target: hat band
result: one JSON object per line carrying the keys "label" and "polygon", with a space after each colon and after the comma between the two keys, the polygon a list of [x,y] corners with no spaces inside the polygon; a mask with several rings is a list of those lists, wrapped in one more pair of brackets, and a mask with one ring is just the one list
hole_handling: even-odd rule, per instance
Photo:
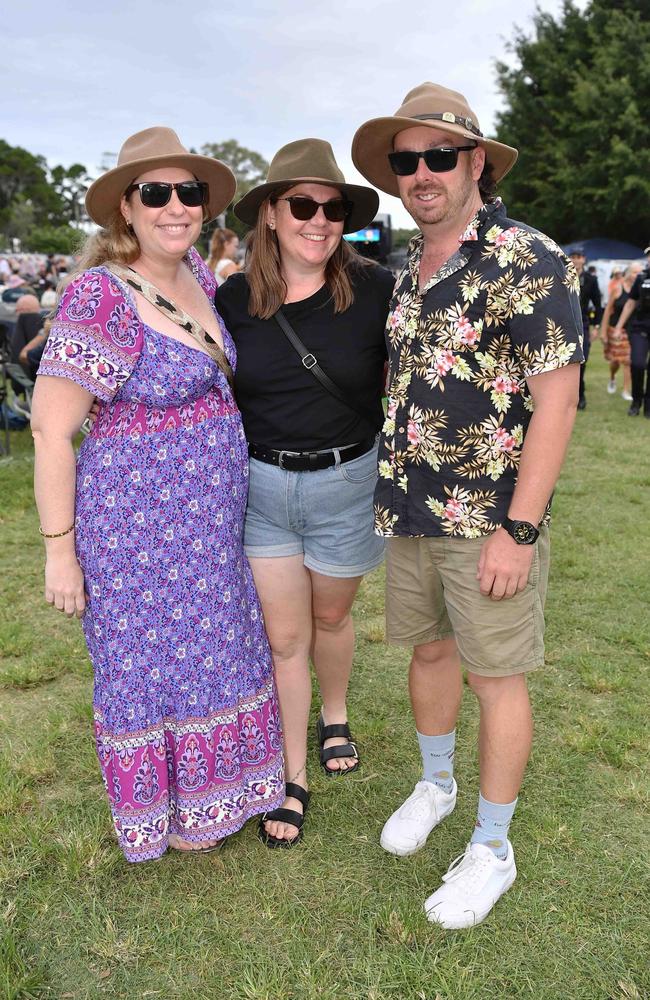
{"label": "hat band", "polygon": [[437,113],[408,116],[417,120],[439,120],[447,123],[460,125],[468,130],[478,137],[483,138],[483,134],[475,124],[471,118],[459,116],[449,112]]}

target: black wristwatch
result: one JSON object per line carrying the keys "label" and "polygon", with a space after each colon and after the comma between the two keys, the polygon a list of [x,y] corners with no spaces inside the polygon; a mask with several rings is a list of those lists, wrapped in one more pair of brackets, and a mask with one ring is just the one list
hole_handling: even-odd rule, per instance
{"label": "black wristwatch", "polygon": [[514,540],[519,545],[533,545],[539,536],[539,531],[532,523],[521,520],[515,520],[505,517],[502,522],[502,526]]}

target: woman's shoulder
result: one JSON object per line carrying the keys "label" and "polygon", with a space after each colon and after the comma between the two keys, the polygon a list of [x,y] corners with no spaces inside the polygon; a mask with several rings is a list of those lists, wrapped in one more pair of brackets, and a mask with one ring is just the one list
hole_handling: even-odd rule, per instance
{"label": "woman's shoulder", "polygon": [[63,291],[56,316],[66,318],[75,322],[97,322],[103,314],[111,314],[117,305],[137,315],[132,297],[126,285],[110,271],[107,265],[101,265],[85,270],[74,276]]}
{"label": "woman's shoulder", "polygon": [[187,260],[191,270],[195,278],[199,283],[207,296],[211,299],[213,298],[216,286],[216,282],[215,275],[197,251],[195,247],[191,247],[187,253]]}
{"label": "woman's shoulder", "polygon": [[217,289],[215,301],[218,309],[221,303],[226,307],[230,308],[247,307],[250,291],[246,275],[244,272],[235,272],[226,279]]}
{"label": "woman's shoulder", "polygon": [[370,294],[391,297],[395,282],[395,276],[390,270],[374,262],[370,261],[355,265],[351,277],[355,292],[360,291]]}

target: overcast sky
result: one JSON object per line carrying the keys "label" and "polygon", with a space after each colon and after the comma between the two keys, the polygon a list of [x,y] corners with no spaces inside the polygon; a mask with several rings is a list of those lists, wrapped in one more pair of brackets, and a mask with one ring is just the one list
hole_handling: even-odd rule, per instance
{"label": "overcast sky", "polygon": [[[96,177],[105,152],[117,153],[126,136],[156,123],[174,127],[185,145],[195,147],[232,138],[270,159],[281,145],[301,137],[314,136],[330,140],[348,181],[363,182],[352,166],[349,151],[355,128],[370,118],[394,113],[408,90],[427,79],[466,93],[485,133],[490,135],[501,100],[496,87],[495,59],[508,60],[507,42],[514,38],[516,26],[530,33],[535,7],[557,15],[562,0],[557,0],[452,0],[444,4],[434,0],[349,0],[314,6],[291,0],[252,0],[226,4],[201,0],[137,0],[94,3],[83,0],[22,0],[4,20],[0,78],[3,93],[0,138],[47,158],[50,165],[80,162]],[[413,225],[397,200],[383,195],[380,210],[392,213],[394,225]]]}

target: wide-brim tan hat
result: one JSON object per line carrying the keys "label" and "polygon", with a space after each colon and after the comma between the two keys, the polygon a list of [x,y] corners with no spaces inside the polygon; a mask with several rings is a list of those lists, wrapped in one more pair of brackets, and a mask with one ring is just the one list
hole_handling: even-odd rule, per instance
{"label": "wide-brim tan hat", "polygon": [[135,133],[126,140],[119,153],[116,167],[108,171],[96,180],[88,189],[85,201],[86,209],[91,219],[101,226],[106,226],[127,187],[145,172],[161,167],[179,167],[190,171],[198,180],[207,182],[209,188],[208,200],[206,206],[208,219],[212,220],[224,211],[233,199],[236,191],[236,179],[229,167],[215,158],[191,153],[184,147],[173,129],[161,126],[157,126]]}
{"label": "wide-brim tan hat", "polygon": [[351,233],[366,227],[374,218],[379,206],[379,198],[376,191],[364,185],[348,184],[337,164],[330,144],[322,139],[308,138],[292,142],[282,147],[273,158],[269,167],[266,182],[250,190],[234,207],[234,213],[242,221],[252,227],[256,225],[259,209],[266,198],[278,189],[286,189],[302,182],[317,183],[337,188],[352,205],[351,214],[344,220],[343,233]]}
{"label": "wide-brim tan hat", "polygon": [[352,146],[352,159],[358,171],[376,187],[385,192],[399,197],[398,181],[388,162],[388,154],[393,151],[393,140],[399,132],[413,127],[426,126],[474,142],[486,149],[486,160],[493,168],[495,181],[502,179],[516,162],[519,153],[516,149],[492,139],[487,139],[481,131],[476,117],[464,96],[459,93],[430,82],[424,82],[409,92],[393,116],[372,119],[361,126],[355,134]]}

